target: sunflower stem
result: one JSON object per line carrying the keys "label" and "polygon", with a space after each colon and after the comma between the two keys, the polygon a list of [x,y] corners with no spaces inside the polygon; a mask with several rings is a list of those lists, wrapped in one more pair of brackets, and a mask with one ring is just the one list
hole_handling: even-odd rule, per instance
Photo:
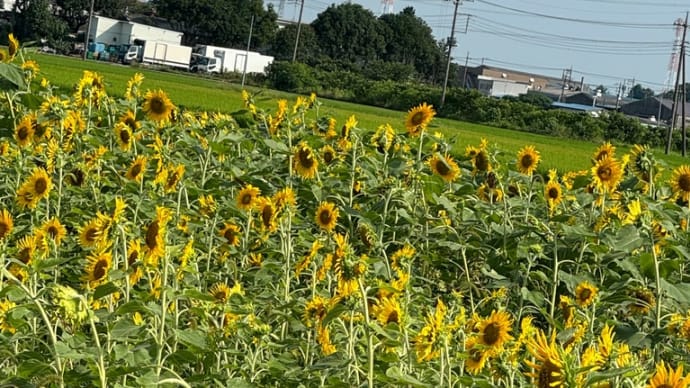
{"label": "sunflower stem", "polygon": [[557,292],[558,286],[558,272],[559,268],[558,249],[557,237],[554,233],[553,237],[554,239],[554,251],[553,256],[554,264],[552,276],[552,289],[550,311],[550,316],[552,320],[554,319],[556,299]]}
{"label": "sunflower stem", "polygon": [[[98,365],[97,365],[100,382],[102,387],[107,387],[107,378],[105,365],[104,358],[104,353],[99,339],[99,335],[95,324],[93,311],[89,311],[89,321],[91,328],[92,334],[98,350]],[[88,301],[80,294],[81,303],[88,306]]]}
{"label": "sunflower stem", "polygon": [[167,284],[168,268],[168,255],[167,252],[163,255],[163,273],[161,281],[161,320],[157,339],[158,347],[156,362],[156,376],[160,377],[161,372],[163,365],[163,354],[165,338],[165,325],[167,309],[167,292],[166,288]]}
{"label": "sunflower stem", "polygon": [[358,278],[357,280],[362,297],[362,301],[364,317],[365,321],[365,331],[367,338],[368,359],[368,363],[367,378],[369,388],[374,388],[374,350],[373,337],[371,333],[371,324],[369,315],[367,294],[363,283],[361,278]]}
{"label": "sunflower stem", "polygon": [[661,280],[660,269],[660,263],[659,258],[656,252],[654,237],[653,232],[650,232],[650,238],[652,243],[651,248],[654,264],[655,278],[656,292],[656,296],[657,300],[655,314],[655,329],[658,330],[661,328],[661,322],[662,300]]}

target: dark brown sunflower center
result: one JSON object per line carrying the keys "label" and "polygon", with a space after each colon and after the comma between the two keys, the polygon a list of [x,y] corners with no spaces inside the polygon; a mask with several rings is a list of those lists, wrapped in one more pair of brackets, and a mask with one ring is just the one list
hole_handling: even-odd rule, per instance
{"label": "dark brown sunflower center", "polygon": [[131,138],[130,134],[128,130],[124,129],[125,130],[120,131],[120,138],[123,143],[127,144],[129,143]]}
{"label": "dark brown sunflower center", "polygon": [[527,154],[521,158],[521,166],[524,168],[529,168],[533,165],[534,161],[534,160],[532,156],[533,155]]}
{"label": "dark brown sunflower center", "polygon": [[421,112],[417,112],[411,117],[410,121],[412,125],[417,126],[421,125],[423,123],[425,116],[424,112],[419,111]]}
{"label": "dark brown sunflower center", "polygon": [[301,148],[298,153],[298,158],[299,162],[303,167],[308,169],[312,167],[314,163],[313,155],[312,155],[310,150],[306,148]]}
{"label": "dark brown sunflower center", "polygon": [[690,174],[686,173],[685,174],[681,174],[678,179],[678,185],[681,190],[686,192],[690,192]]}
{"label": "dark brown sunflower center", "polygon": [[99,280],[105,277],[107,270],[108,264],[107,260],[103,259],[100,259],[95,263],[93,271],[93,280]]}
{"label": "dark brown sunflower center", "polygon": [[241,203],[244,205],[250,205],[252,202],[253,197],[251,194],[247,193],[241,197]]}
{"label": "dark brown sunflower center", "polygon": [[228,228],[224,233],[223,236],[227,239],[229,243],[233,243],[235,240],[237,236],[236,232],[232,229]]}
{"label": "dark brown sunflower center", "polygon": [[131,167],[131,174],[133,177],[137,177],[141,172],[142,170],[142,165],[138,163],[137,163]]}
{"label": "dark brown sunflower center", "polygon": [[159,97],[155,97],[151,99],[150,104],[150,110],[154,113],[160,115],[164,114],[166,111],[166,106],[164,100]]}
{"label": "dark brown sunflower center", "polygon": [[272,207],[267,205],[263,207],[261,215],[262,215],[262,219],[263,225],[268,228],[271,224],[273,217],[274,212]]}
{"label": "dark brown sunflower center", "polygon": [[442,160],[438,160],[436,163],[436,170],[440,176],[446,176],[450,174],[451,170],[449,166]]}
{"label": "dark brown sunflower center", "polygon": [[590,298],[592,294],[591,290],[587,289],[583,289],[580,293],[579,298],[581,301],[585,301],[589,299]]}
{"label": "dark brown sunflower center", "polygon": [[160,228],[158,220],[154,220],[149,226],[147,230],[145,240],[146,244],[149,249],[153,249],[157,247],[158,243],[157,239],[159,232]]}
{"label": "dark brown sunflower center", "polygon": [[332,215],[330,211],[328,210],[322,210],[319,214],[319,219],[322,225],[328,225],[331,223],[332,219]]}
{"label": "dark brown sunflower center", "polygon": [[554,187],[551,187],[548,191],[548,196],[550,199],[554,199],[554,200],[559,198],[560,194],[558,189]]}
{"label": "dark brown sunflower center", "polygon": [[42,177],[39,177],[35,182],[34,187],[36,194],[40,196],[41,195],[45,193],[48,187],[48,183],[46,179]]}
{"label": "dark brown sunflower center", "polygon": [[27,127],[25,126],[21,126],[18,130],[17,132],[17,136],[20,141],[22,141],[26,140],[29,136],[29,131]]}
{"label": "dark brown sunflower center", "polygon": [[393,323],[399,323],[399,316],[397,311],[396,310],[392,310],[394,311],[391,311],[387,318],[386,323],[386,324]]}
{"label": "dark brown sunflower center", "polygon": [[136,262],[138,258],[139,254],[140,253],[136,250],[133,250],[128,256],[128,266],[133,266]]}
{"label": "dark brown sunflower center", "polygon": [[31,259],[32,252],[31,248],[22,248],[18,253],[18,260],[22,262],[24,264],[28,264]]}
{"label": "dark brown sunflower center", "polygon": [[480,171],[485,171],[489,169],[489,163],[488,154],[487,156],[485,152],[480,152],[476,154],[475,159],[475,164],[476,168]]}
{"label": "dark brown sunflower center", "polygon": [[329,164],[333,161],[334,157],[334,155],[332,151],[328,150],[324,152],[324,161],[328,164]]}
{"label": "dark brown sunflower center", "polygon": [[174,172],[168,179],[166,183],[166,187],[169,188],[173,188],[178,182],[180,178],[179,174],[176,172]]}
{"label": "dark brown sunflower center", "polygon": [[136,130],[137,128],[137,124],[135,119],[131,117],[127,117],[124,121],[124,122],[127,126],[133,130]]}
{"label": "dark brown sunflower center", "polygon": [[100,229],[96,227],[92,227],[89,229],[84,233],[85,239],[88,242],[93,242],[97,240],[100,234]]}
{"label": "dark brown sunflower center", "polygon": [[595,159],[598,161],[604,159],[604,158],[609,156],[609,155],[608,151],[605,151],[605,150],[598,153]]}
{"label": "dark brown sunflower center", "polygon": [[662,384],[655,387],[659,388],[671,388],[675,387],[669,384],[663,383],[665,384]]}
{"label": "dark brown sunflower center", "polygon": [[612,173],[612,169],[606,166],[602,166],[597,169],[597,174],[599,178],[603,181],[607,181],[611,179]]}
{"label": "dark brown sunflower center", "polygon": [[0,222],[0,239],[5,237],[8,234],[9,230],[9,225],[7,224],[3,221],[4,222]]}
{"label": "dark brown sunflower center", "polygon": [[500,326],[495,323],[489,323],[483,331],[483,340],[486,345],[492,346],[496,344],[500,339],[500,335],[501,331]]}
{"label": "dark brown sunflower center", "polygon": [[51,225],[47,228],[47,232],[50,237],[54,239],[57,237],[59,232],[57,227],[53,225]]}
{"label": "dark brown sunflower center", "polygon": [[559,385],[560,379],[557,375],[560,374],[560,369],[550,361],[548,359],[542,366],[539,372],[538,377],[538,381],[537,386],[540,388],[549,388]]}
{"label": "dark brown sunflower center", "polygon": [[221,301],[225,301],[227,298],[227,294],[224,290],[220,289],[221,290],[217,290],[213,295],[216,300]]}

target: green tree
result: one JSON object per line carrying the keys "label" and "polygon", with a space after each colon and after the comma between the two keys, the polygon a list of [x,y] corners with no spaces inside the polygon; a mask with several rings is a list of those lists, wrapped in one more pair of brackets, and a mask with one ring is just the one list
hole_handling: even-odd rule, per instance
{"label": "green tree", "polygon": [[[685,85],[686,97],[686,101],[690,103],[690,83],[686,83]],[[672,99],[673,97],[673,90],[668,90],[670,91],[665,92],[663,96],[664,98],[668,99]],[[680,94],[682,91],[682,86],[679,86],[678,91]]]}
{"label": "green tree", "polygon": [[[314,65],[318,62],[320,55],[320,47],[313,28],[308,24],[302,24],[300,32],[297,54],[297,60],[301,62]],[[285,61],[291,61],[293,56],[295,42],[297,31],[297,25],[293,24],[278,30],[272,43],[269,52],[272,55],[278,60]]]}
{"label": "green tree", "polygon": [[650,97],[653,97],[655,94],[653,90],[649,88],[644,88],[641,84],[637,84],[631,88],[628,94],[628,97],[638,99],[642,99]]}
{"label": "green tree", "polygon": [[64,21],[54,15],[51,11],[52,5],[49,0],[17,0],[13,6],[12,11],[12,24],[15,35],[22,41],[27,41],[45,39],[51,46],[66,49],[66,45],[65,40],[67,36],[68,26]]}
{"label": "green tree", "polygon": [[332,5],[319,15],[312,23],[315,33],[325,55],[337,61],[343,61],[362,65],[373,60],[380,59],[383,55],[386,45],[384,29],[372,12],[357,4],[345,3],[338,5]]}
{"label": "green tree", "polygon": [[385,51],[383,55],[384,60],[413,66],[418,73],[423,75],[428,79],[432,79],[444,62],[444,56],[437,44],[432,34],[432,30],[423,19],[416,16],[414,8],[408,7],[397,14],[386,14],[381,16],[379,20],[383,24],[386,44]]}

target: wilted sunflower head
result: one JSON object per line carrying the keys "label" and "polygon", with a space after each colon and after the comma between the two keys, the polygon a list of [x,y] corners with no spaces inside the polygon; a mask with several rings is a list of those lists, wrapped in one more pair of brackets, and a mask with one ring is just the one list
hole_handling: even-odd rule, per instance
{"label": "wilted sunflower head", "polygon": [[19,51],[20,45],[19,41],[18,41],[14,35],[14,34],[10,33],[8,36],[8,52],[10,59],[13,59]]}
{"label": "wilted sunflower head", "polygon": [[629,293],[629,295],[632,300],[629,306],[629,310],[634,314],[645,314],[651,310],[656,304],[656,299],[652,291],[644,287],[633,288]]}

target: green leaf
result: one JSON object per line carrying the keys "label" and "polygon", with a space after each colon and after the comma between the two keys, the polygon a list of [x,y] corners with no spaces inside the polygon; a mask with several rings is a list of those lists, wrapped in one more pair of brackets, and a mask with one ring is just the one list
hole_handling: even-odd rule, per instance
{"label": "green leaf", "polygon": [[111,282],[105,284],[98,286],[95,290],[93,298],[96,300],[99,299],[116,292],[120,289]]}
{"label": "green leaf", "polygon": [[26,84],[24,79],[24,75],[20,69],[16,66],[11,64],[4,63],[0,63],[0,77],[10,82],[19,89],[26,89]]}
{"label": "green leaf", "polygon": [[673,284],[669,282],[666,279],[662,278],[660,280],[661,289],[665,291],[668,295],[674,299],[679,302],[684,302],[690,300],[690,284],[686,283]]}
{"label": "green leaf", "polygon": [[330,321],[337,318],[345,311],[347,311],[347,307],[341,304],[337,304],[329,310],[325,317],[323,319],[322,323],[325,327]]}
{"label": "green leaf", "polygon": [[265,139],[264,142],[269,148],[278,152],[287,154],[290,153],[288,146],[283,143],[270,139]]}
{"label": "green leaf", "polygon": [[651,253],[644,253],[639,256],[640,264],[640,270],[643,275],[650,278],[655,278],[655,272],[654,259]]}
{"label": "green leaf", "polygon": [[631,252],[636,249],[642,246],[643,241],[639,234],[638,230],[634,226],[630,225],[620,229],[618,233],[614,236],[607,236],[605,239],[608,245],[614,250],[627,252]]}
{"label": "green leaf", "polygon": [[180,342],[188,346],[195,347],[201,349],[206,349],[207,346],[206,337],[200,330],[190,329],[184,330],[176,330],[177,337]]}
{"label": "green leaf", "polygon": [[416,387],[430,387],[431,385],[425,383],[419,380],[412,376],[405,374],[397,367],[390,367],[386,372],[386,376],[394,380],[399,384],[410,385]]}
{"label": "green leaf", "polygon": [[122,319],[117,321],[114,325],[111,330],[111,335],[115,338],[126,338],[135,335],[141,328],[133,323],[133,321],[126,319]]}

